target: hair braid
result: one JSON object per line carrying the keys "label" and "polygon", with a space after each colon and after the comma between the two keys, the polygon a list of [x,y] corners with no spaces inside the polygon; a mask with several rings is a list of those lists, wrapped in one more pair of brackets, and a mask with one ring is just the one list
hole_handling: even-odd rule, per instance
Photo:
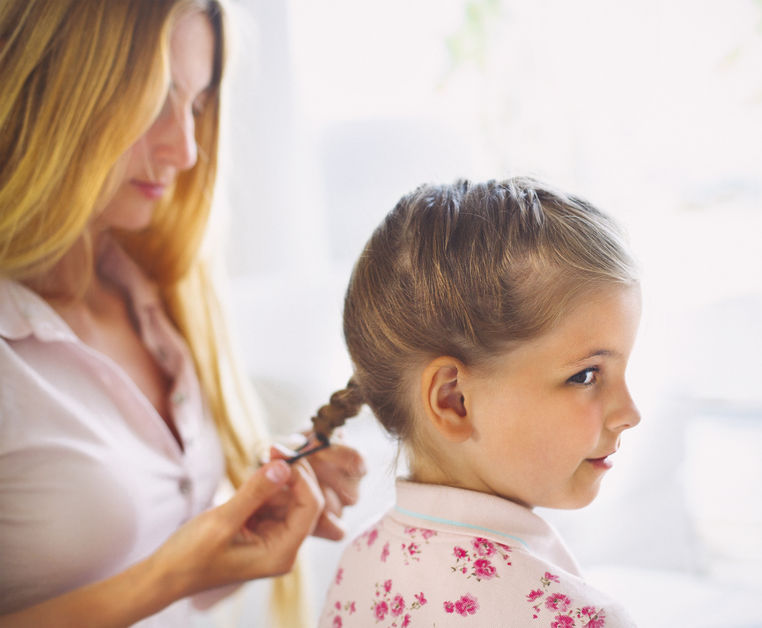
{"label": "hair braid", "polygon": [[357,415],[365,402],[360,386],[353,377],[348,382],[345,388],[335,392],[331,395],[329,403],[319,408],[316,415],[312,419],[315,433],[319,439],[327,441],[330,437],[334,429],[343,425],[346,419]]}

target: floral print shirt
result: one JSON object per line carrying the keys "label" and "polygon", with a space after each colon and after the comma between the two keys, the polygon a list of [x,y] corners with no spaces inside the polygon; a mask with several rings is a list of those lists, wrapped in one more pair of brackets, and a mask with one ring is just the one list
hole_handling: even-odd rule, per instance
{"label": "floral print shirt", "polygon": [[420,484],[397,480],[397,504],[376,523],[347,545],[331,585],[319,622],[319,628],[396,628],[468,626],[481,627],[619,628],[636,625],[619,605],[586,583],[581,576],[577,564],[553,528],[533,511],[497,496],[445,486]]}

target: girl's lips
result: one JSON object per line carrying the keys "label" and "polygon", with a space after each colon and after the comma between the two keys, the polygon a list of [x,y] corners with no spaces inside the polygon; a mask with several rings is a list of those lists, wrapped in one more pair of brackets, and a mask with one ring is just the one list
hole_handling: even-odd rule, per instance
{"label": "girl's lips", "polygon": [[159,183],[149,182],[136,180],[132,180],[131,182],[148,200],[156,200],[162,197],[166,188],[166,185]]}
{"label": "girl's lips", "polygon": [[595,469],[606,470],[612,468],[613,464],[612,458],[613,454],[610,454],[604,457],[592,459],[587,459]]}

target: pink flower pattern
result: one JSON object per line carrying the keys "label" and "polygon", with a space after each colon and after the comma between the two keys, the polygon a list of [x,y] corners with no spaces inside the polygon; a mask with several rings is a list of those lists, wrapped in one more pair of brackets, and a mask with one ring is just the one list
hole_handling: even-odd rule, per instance
{"label": "pink flower pattern", "polygon": [[[512,547],[481,537],[474,537],[451,548],[450,574],[470,581],[477,588],[457,593],[455,598],[436,600],[434,606],[447,615],[465,618],[480,614],[479,583],[491,581],[506,575],[512,565]],[[606,628],[606,614],[604,609],[588,605],[576,606],[559,576],[547,571],[538,576],[539,586],[529,589],[525,597],[532,620],[541,620],[538,624],[552,628]],[[423,591],[415,592],[395,584],[394,570],[391,578],[384,578],[375,583],[375,593],[366,609],[360,601],[360,612],[354,620],[362,625],[375,626],[379,628],[413,628],[416,624],[417,611],[424,607],[431,608],[427,594]],[[401,551],[395,561],[409,567],[424,556],[430,540],[438,533],[427,528],[405,527],[404,532],[406,538],[398,546]],[[370,553],[368,559],[388,563],[392,549],[389,542],[382,538],[383,546],[375,544],[379,539],[379,529],[375,526],[353,542],[353,546],[356,552]],[[358,601],[336,599],[325,618],[333,628],[344,628],[348,619],[358,613]],[[339,568],[334,579],[334,591],[353,579],[344,568]]]}
{"label": "pink flower pattern", "polygon": [[545,594],[542,590],[536,589],[537,590],[533,590],[528,594],[527,595],[527,601],[532,602],[540,597],[541,597]]}
{"label": "pink flower pattern", "polygon": [[333,628],[342,628],[343,624],[343,618],[341,612],[346,612],[349,617],[356,612],[356,605],[354,601],[347,602],[343,604],[338,599],[333,606],[336,612],[332,624]]}
{"label": "pink flower pattern", "polygon": [[406,527],[403,532],[411,539],[410,543],[401,543],[401,549],[403,553],[403,560],[405,565],[410,565],[410,560],[419,562],[422,551],[421,541],[426,545],[432,537],[436,536],[437,532],[426,528]]}
{"label": "pink flower pattern", "polygon": [[498,568],[493,561],[502,561],[506,567],[511,565],[510,554],[511,550],[509,546],[491,541],[481,537],[475,537],[469,549],[459,546],[453,546],[453,554],[455,558],[455,564],[451,566],[451,572],[460,573],[470,578],[474,577],[478,581],[499,577]]}
{"label": "pink flower pattern", "polygon": [[559,593],[554,593],[546,598],[545,605],[547,609],[565,612],[571,604],[571,600],[566,595]]}
{"label": "pink flower pattern", "polygon": [[377,622],[387,619],[393,620],[389,628],[400,628],[412,626],[412,618],[409,611],[416,611],[428,602],[423,592],[413,595],[415,601],[408,605],[401,593],[395,592],[393,582],[390,578],[381,583],[376,584],[375,599],[371,606],[372,613]]}
{"label": "pink flower pattern", "polygon": [[383,620],[388,612],[388,606],[387,602],[382,600],[382,601],[374,603],[373,609],[377,620]]}
{"label": "pink flower pattern", "polygon": [[[533,589],[526,595],[526,599],[530,604],[544,597],[544,608],[554,613],[550,624],[550,628],[605,628],[605,611],[592,606],[585,606],[571,610],[573,606],[573,600],[563,592],[549,590],[555,584],[560,584],[560,578],[553,574],[546,572],[540,579],[541,589]],[[533,604],[531,608],[533,612],[532,619],[537,620],[543,612],[542,604]]]}
{"label": "pink flower pattern", "polygon": [[391,606],[391,612],[393,616],[400,616],[405,609],[405,604],[404,599],[401,595],[397,594],[393,598]]}
{"label": "pink flower pattern", "polygon": [[472,544],[475,551],[479,556],[490,556],[494,554],[496,550],[495,546],[492,542],[485,538],[478,537],[473,540]]}
{"label": "pink flower pattern", "polygon": [[451,614],[456,613],[462,616],[473,615],[478,611],[479,607],[477,599],[469,593],[466,593],[454,602],[446,601],[442,604],[446,613]]}
{"label": "pink flower pattern", "polygon": [[577,611],[577,618],[587,623],[580,624],[586,628],[604,628],[605,624],[605,610],[596,608],[591,606],[585,606]]}

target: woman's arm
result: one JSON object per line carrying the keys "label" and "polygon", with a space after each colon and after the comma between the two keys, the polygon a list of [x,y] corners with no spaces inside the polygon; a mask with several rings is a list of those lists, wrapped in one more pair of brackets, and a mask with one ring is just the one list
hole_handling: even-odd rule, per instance
{"label": "woman's arm", "polygon": [[[284,462],[276,460],[260,468],[235,494],[229,501],[194,518],[179,529],[154,554],[113,577],[72,591],[23,610],[0,617],[3,628],[53,625],[64,627],[118,627],[130,625],[161,610],[176,600],[207,589],[252,579],[283,574],[291,569],[299,547],[306,536],[311,533],[323,508],[323,500],[315,477],[308,464],[302,461],[290,467]],[[278,519],[257,514],[269,501],[285,491],[289,492],[288,507]]]}

